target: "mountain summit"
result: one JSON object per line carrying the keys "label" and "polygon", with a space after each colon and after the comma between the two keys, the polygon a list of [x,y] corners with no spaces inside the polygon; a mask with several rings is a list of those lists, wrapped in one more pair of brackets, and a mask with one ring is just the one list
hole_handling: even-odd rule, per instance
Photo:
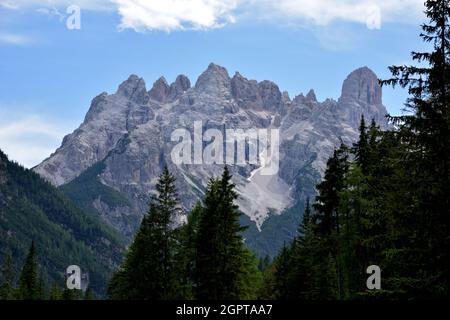
{"label": "mountain summit", "polygon": [[148,92],[143,79],[133,75],[120,85],[115,94],[102,93],[94,99],[83,123],[71,134],[65,137],[60,148],[46,160],[36,167],[35,171],[52,183],[66,191],[83,206],[95,209],[104,220],[124,234],[131,237],[147,207],[156,179],[166,164],[176,176],[180,200],[186,209],[191,208],[202,196],[209,178],[220,175],[223,165],[174,165],[170,155],[175,143],[170,140],[173,130],[184,128],[192,132],[195,121],[202,121],[203,129],[242,129],[259,128],[280,129],[280,169],[277,176],[262,177],[254,173],[259,168],[253,164],[242,166],[230,166],[239,195],[239,206],[256,227],[264,233],[264,224],[268,217],[279,215],[309,197],[314,196],[314,185],[323,173],[328,158],[341,142],[350,144],[358,138],[357,130],[362,113],[368,121],[375,119],[382,128],[387,126],[385,116],[387,112],[382,103],[382,92],[374,72],[365,67],[352,72],[343,83],[341,96],[337,102],[331,99],[319,103],[312,89],[306,96],[300,95],[292,100],[274,82],[249,80],[237,72],[231,79],[226,68],[211,63],[192,87],[189,79],[181,74],[170,86],[162,76]]}

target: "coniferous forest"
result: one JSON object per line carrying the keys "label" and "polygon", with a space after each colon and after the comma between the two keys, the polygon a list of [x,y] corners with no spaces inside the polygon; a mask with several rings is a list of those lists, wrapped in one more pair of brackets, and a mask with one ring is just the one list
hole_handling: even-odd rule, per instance
{"label": "coniferous forest", "polygon": [[[421,39],[430,45],[430,52],[412,52],[413,65],[390,66],[392,77],[381,81],[381,85],[408,88],[409,95],[403,116],[390,116],[390,130],[381,130],[375,121],[361,117],[358,141],[352,145],[340,145],[329,159],[323,179],[316,187],[317,195],[307,201],[295,239],[285,245],[274,259],[258,257],[247,248],[242,234],[245,229],[240,223],[241,212],[235,203],[238,196],[227,165],[221,177],[211,177],[203,199],[188,213],[186,223],[177,223],[183,213],[177,195],[174,175],[166,168],[159,178],[153,198],[132,243],[125,252],[123,260],[110,277],[106,297],[113,300],[365,300],[397,300],[449,298],[450,292],[450,22],[450,0],[432,1],[426,2],[427,23],[422,26]],[[39,243],[32,242],[29,248],[18,277],[14,277],[14,263],[9,255],[4,259],[0,280],[0,298],[7,299],[91,299],[92,292],[74,294],[57,285],[43,293],[37,259]],[[367,269],[376,265],[381,271],[381,287],[375,290],[368,289],[367,281],[371,274]]]}

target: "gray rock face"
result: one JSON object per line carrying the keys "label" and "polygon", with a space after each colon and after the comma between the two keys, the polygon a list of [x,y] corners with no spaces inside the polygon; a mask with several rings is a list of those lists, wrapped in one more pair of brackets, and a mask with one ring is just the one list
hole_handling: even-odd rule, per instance
{"label": "gray rock face", "polygon": [[315,93],[313,89],[311,89],[306,96],[306,101],[313,102],[317,102],[316,94]]}
{"label": "gray rock face", "polygon": [[231,80],[226,69],[220,66],[211,63],[208,67],[206,71],[201,74],[198,79],[195,86],[196,91],[206,94],[214,95],[226,93],[230,93],[231,84]]}
{"label": "gray rock face", "polygon": [[116,94],[122,96],[135,103],[140,104],[147,104],[149,96],[147,92],[144,80],[135,75],[131,75],[128,79],[120,85],[118,89]]}
{"label": "gray rock face", "polygon": [[368,121],[373,118],[383,127],[388,127],[384,116],[387,112],[382,103],[381,89],[378,84],[376,75],[369,68],[362,68],[351,73],[344,83],[339,101],[329,99],[320,103],[312,89],[305,97],[302,93],[291,100],[274,82],[249,80],[237,73],[231,79],[224,68],[211,63],[197,80],[195,87],[191,88],[189,79],[181,75],[169,86],[164,78],[158,79],[148,93],[145,88],[145,82],[137,76],[132,76],[120,86],[115,94],[102,93],[94,99],[84,121],[77,130],[65,137],[61,146],[34,170],[57,186],[71,182],[96,163],[103,162],[104,168],[96,178],[105,186],[119,193],[127,201],[109,201],[103,196],[97,196],[92,204],[104,220],[125,234],[131,235],[145,212],[159,174],[165,165],[176,175],[179,196],[184,208],[189,209],[202,197],[209,177],[221,175],[223,166],[215,164],[190,164],[176,165],[172,162],[171,153],[177,142],[170,139],[174,130],[185,128],[192,134],[195,121],[201,121],[204,129],[280,129],[280,170],[276,176],[262,176],[258,174],[259,165],[230,166],[239,196],[238,205],[260,227],[270,212],[277,215],[305,197],[303,186],[297,182],[308,166],[323,175],[327,159],[341,142],[350,144],[357,139],[360,117],[363,113]]}
{"label": "gray rock face", "polygon": [[367,67],[363,67],[352,72],[345,80],[342,88],[342,92],[341,99],[346,100],[356,100],[361,101],[367,104],[380,105],[382,104],[382,89],[378,83],[378,79],[375,73]]}
{"label": "gray rock face", "polygon": [[165,78],[161,77],[154,83],[152,88],[149,92],[149,97],[159,102],[165,102],[169,93],[170,88]]}
{"label": "gray rock face", "polygon": [[170,85],[168,96],[170,100],[174,101],[175,100],[182,96],[183,93],[189,89],[190,89],[191,85],[190,81],[187,77],[183,75],[178,75],[175,81],[175,82]]}
{"label": "gray rock face", "polygon": [[231,80],[231,86],[232,94],[239,107],[245,109],[262,110],[262,105],[263,105],[261,97],[259,93],[258,83],[254,80],[250,81],[242,76],[238,71]]}
{"label": "gray rock face", "polygon": [[375,73],[367,67],[363,67],[352,72],[346,79],[343,84],[341,97],[339,100],[339,115],[344,120],[350,121],[352,125],[359,123],[360,119],[361,110],[365,113],[370,114],[383,128],[385,123],[386,110],[382,106],[382,89],[378,82],[378,79]]}

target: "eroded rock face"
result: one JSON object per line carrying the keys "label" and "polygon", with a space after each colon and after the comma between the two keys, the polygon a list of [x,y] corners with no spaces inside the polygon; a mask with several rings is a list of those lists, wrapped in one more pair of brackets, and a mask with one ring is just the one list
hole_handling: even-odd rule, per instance
{"label": "eroded rock face", "polygon": [[221,95],[225,94],[230,93],[231,84],[231,80],[226,69],[222,67],[215,64],[211,63],[208,67],[199,77],[195,85],[196,92],[212,95]]}
{"label": "eroded rock face", "polygon": [[161,77],[154,83],[152,88],[149,92],[149,96],[153,99],[159,102],[165,102],[167,99],[169,92],[170,89],[168,84],[165,78]]}
{"label": "eroded rock face", "polygon": [[190,80],[184,75],[178,75],[174,83],[171,84],[169,89],[168,98],[173,101],[177,99],[182,96],[184,92],[190,89],[191,85]]}
{"label": "eroded rock face", "polygon": [[338,110],[343,121],[349,121],[354,125],[360,121],[361,111],[370,115],[370,119],[373,118],[384,127],[385,121],[386,111],[382,104],[382,89],[378,82],[378,79],[375,73],[367,67],[363,67],[352,72],[346,79],[343,84],[341,97],[339,101],[340,108]]}
{"label": "eroded rock face", "polygon": [[306,189],[300,177],[311,174],[304,169],[310,167],[320,175],[324,171],[327,159],[341,142],[350,144],[358,138],[357,130],[362,113],[368,121],[373,118],[383,127],[388,127],[385,118],[386,110],[382,103],[382,94],[375,74],[366,67],[352,72],[344,82],[341,96],[338,102],[330,99],[320,103],[312,89],[307,95],[298,95],[292,101],[274,82],[249,80],[237,73],[230,79],[227,69],[211,63],[192,88],[188,78],[181,75],[169,86],[164,78],[158,79],[148,93],[142,79],[133,75],[121,85],[115,94],[102,93],[94,99],[84,121],[78,129],[64,138],[62,146],[34,170],[58,186],[71,182],[99,161],[104,164],[104,169],[91,179],[95,179],[118,194],[108,200],[104,195],[95,196],[92,204],[104,220],[127,235],[132,235],[142,216],[147,210],[148,203],[158,177],[165,165],[176,175],[179,196],[184,208],[189,209],[202,197],[209,177],[221,175],[223,165],[191,164],[175,165],[171,158],[171,152],[176,142],[171,141],[171,136],[175,129],[186,128],[192,133],[195,121],[201,121],[204,129],[246,129],[263,128],[280,130],[280,169],[277,175],[269,177],[258,175],[258,165],[230,166],[239,196],[238,205],[260,227],[270,212],[278,213],[309,196],[305,190],[314,190],[313,184]]}
{"label": "eroded rock face", "polygon": [[145,82],[143,79],[135,75],[131,75],[128,79],[120,85],[116,93],[118,95],[122,96],[131,101],[137,104],[145,104],[148,102],[149,96],[146,89]]}

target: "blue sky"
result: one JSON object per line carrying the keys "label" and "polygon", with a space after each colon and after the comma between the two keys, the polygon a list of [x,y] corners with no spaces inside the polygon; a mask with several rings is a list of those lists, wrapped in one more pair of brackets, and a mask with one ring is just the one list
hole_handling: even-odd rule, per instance
{"label": "blue sky", "polygon": [[[13,159],[29,167],[40,162],[58,147],[64,135],[71,132],[81,123],[93,97],[104,91],[111,93],[132,73],[144,77],[148,89],[159,76],[164,75],[169,82],[174,80],[177,74],[186,74],[193,83],[211,61],[226,67],[232,76],[236,70],[248,78],[259,80],[272,80],[289,93],[291,97],[314,88],[319,100],[339,97],[342,83],[346,76],[356,68],[367,65],[381,78],[389,77],[388,65],[410,63],[410,50],[422,50],[426,47],[418,38],[420,23],[425,21],[420,0],[375,1],[371,0],[166,0],[120,0],[68,1],[0,0],[0,147]],[[384,88],[384,103],[391,114],[399,114],[406,97],[405,91]],[[72,4],[78,5],[81,11],[81,28],[74,30],[67,29],[66,22],[70,15],[65,10]]]}

